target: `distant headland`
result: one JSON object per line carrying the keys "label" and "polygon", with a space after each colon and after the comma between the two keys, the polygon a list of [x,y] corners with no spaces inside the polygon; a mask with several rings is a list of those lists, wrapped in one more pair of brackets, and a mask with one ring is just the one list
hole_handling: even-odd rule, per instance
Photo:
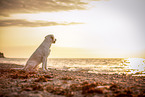
{"label": "distant headland", "polygon": [[1,51],[0,54],[0,58],[5,58],[3,53]]}

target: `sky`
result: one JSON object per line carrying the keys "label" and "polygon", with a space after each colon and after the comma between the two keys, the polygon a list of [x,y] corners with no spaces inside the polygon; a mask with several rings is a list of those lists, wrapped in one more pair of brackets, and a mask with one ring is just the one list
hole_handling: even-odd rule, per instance
{"label": "sky", "polygon": [[0,52],[4,53],[6,57],[15,58],[28,58],[42,42],[45,36],[49,34],[54,34],[55,38],[57,39],[56,43],[52,45],[51,50],[50,58],[129,58],[127,57],[134,58],[145,58],[145,44],[144,46],[145,38],[145,8],[144,3],[145,5],[145,0],[0,0]]}

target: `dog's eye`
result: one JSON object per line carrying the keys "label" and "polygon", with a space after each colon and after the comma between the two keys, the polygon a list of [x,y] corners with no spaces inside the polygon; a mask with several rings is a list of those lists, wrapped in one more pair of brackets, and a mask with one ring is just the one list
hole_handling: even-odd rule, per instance
{"label": "dog's eye", "polygon": [[52,40],[55,38],[51,37]]}

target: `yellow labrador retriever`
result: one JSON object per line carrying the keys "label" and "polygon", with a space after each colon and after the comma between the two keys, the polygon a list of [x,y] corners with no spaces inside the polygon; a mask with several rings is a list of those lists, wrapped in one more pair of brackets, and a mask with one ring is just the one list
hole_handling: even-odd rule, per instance
{"label": "yellow labrador retriever", "polygon": [[47,66],[47,58],[50,53],[51,49],[50,51],[51,44],[56,42],[56,40],[53,35],[47,35],[42,43],[35,51],[28,60],[24,68],[25,71],[35,71],[37,67],[41,62],[42,64],[43,71],[48,71]]}

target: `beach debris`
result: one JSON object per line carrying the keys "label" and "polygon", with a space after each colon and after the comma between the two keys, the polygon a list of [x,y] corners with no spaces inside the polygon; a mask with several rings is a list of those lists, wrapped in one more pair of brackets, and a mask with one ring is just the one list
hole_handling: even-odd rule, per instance
{"label": "beach debris", "polygon": [[[28,74],[37,74],[37,73],[33,71],[29,71],[31,72],[28,72]],[[26,72],[26,71],[25,70],[25,72]]]}
{"label": "beach debris", "polygon": [[90,88],[90,89],[85,92],[88,93],[94,93],[103,94],[103,89],[97,88]]}
{"label": "beach debris", "polygon": [[10,72],[11,72],[9,76],[10,77],[14,79],[27,79],[31,77],[37,77],[35,72],[27,72],[23,70],[12,70],[11,68]]}
{"label": "beach debris", "polygon": [[32,94],[32,93],[27,96],[29,97],[44,97],[40,94]]}
{"label": "beach debris", "polygon": [[115,91],[118,87],[117,84],[113,84],[110,86],[110,90],[111,90]]}
{"label": "beach debris", "polygon": [[30,77],[29,74],[20,74],[16,73],[14,74],[10,74],[10,77],[14,79],[26,79]]}
{"label": "beach debris", "polygon": [[70,84],[70,89],[74,91],[77,91],[82,90],[82,85],[78,84],[72,84],[71,86]]}
{"label": "beach debris", "polygon": [[42,85],[37,83],[33,83],[31,84],[22,85],[22,87],[21,85],[22,91],[27,91],[38,90],[43,91],[44,89]]}
{"label": "beach debris", "polygon": [[48,81],[47,78],[46,78],[43,76],[39,76],[38,79],[35,80],[35,82],[47,82]]}
{"label": "beach debris", "polygon": [[9,77],[15,79],[27,79],[31,77],[37,77],[35,72],[27,72],[23,70],[7,69],[0,69],[0,74],[1,74],[6,77]]}
{"label": "beach debris", "polygon": [[16,73],[17,71],[16,70],[8,69],[0,69],[0,74],[5,74]]}
{"label": "beach debris", "polygon": [[133,95],[132,94],[124,93],[120,93],[114,96],[117,97],[133,97]]}
{"label": "beach debris", "polygon": [[35,81],[36,82],[43,82],[54,81],[51,79],[49,79],[53,77],[46,75],[43,76],[39,76]]}
{"label": "beach debris", "polygon": [[48,85],[46,89],[48,92],[58,95],[63,95],[67,97],[72,97],[74,94],[74,92],[67,88],[64,88],[60,86]]}
{"label": "beach debris", "polygon": [[39,76],[44,76],[46,78],[52,78],[54,77],[48,74],[42,74]]}
{"label": "beach debris", "polygon": [[[143,76],[137,77],[139,76],[125,75],[107,75],[99,74],[93,75],[93,76],[87,73],[82,73],[82,75],[79,71],[80,74],[75,77],[76,72],[66,72],[65,70],[66,75],[64,75],[64,71],[52,70],[51,73],[42,73],[38,71],[37,73],[35,72],[26,72],[22,70],[18,70],[10,69],[10,67],[14,68],[14,66],[4,65],[2,63],[0,70],[0,97],[12,97],[10,96],[19,97],[28,97],[32,96],[43,97],[50,97],[54,95],[54,97],[60,96],[73,97],[71,96],[80,97],[145,97],[145,93],[144,82],[145,78]],[[75,74],[74,75],[70,77],[71,74]],[[108,80],[108,77],[112,79]],[[113,81],[112,78],[115,77]],[[52,75],[53,72],[53,77]]]}
{"label": "beach debris", "polygon": [[66,77],[62,77],[61,80],[73,80],[73,78],[69,76],[64,76]]}
{"label": "beach debris", "polygon": [[101,88],[97,88],[98,84],[99,83],[94,82],[92,83],[84,82],[82,85],[82,94],[92,93],[96,93],[103,94],[103,89]]}

